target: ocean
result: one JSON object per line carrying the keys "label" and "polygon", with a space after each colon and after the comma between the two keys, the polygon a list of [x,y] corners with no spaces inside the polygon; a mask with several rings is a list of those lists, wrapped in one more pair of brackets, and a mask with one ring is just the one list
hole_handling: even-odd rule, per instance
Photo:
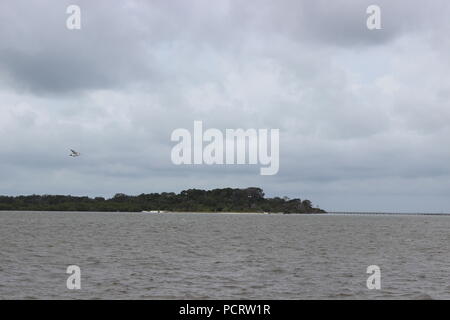
{"label": "ocean", "polygon": [[[50,212],[0,212],[0,299],[450,299],[450,216],[360,215],[293,215],[166,213],[160,214],[140,213]],[[66,284],[70,275],[65,272],[70,265],[79,266],[81,290],[69,290]],[[368,289],[366,282],[368,278],[367,267],[373,265],[379,266],[381,289]]]}

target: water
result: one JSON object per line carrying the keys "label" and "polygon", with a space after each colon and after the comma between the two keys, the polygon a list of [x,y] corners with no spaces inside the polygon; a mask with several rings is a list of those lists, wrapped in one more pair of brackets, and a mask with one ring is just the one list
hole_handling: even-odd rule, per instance
{"label": "water", "polygon": [[[316,299],[450,299],[450,217],[434,216],[372,216],[188,214],[13,212],[0,212],[0,299]],[[68,290],[66,268],[74,264],[81,267],[81,290]],[[381,269],[381,290],[368,290],[366,268],[370,265],[378,265]]]}

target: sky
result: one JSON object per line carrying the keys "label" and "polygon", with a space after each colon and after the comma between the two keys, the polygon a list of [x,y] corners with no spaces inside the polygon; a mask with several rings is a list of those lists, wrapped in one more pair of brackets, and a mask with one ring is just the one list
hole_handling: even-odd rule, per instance
{"label": "sky", "polygon": [[[423,1],[363,0],[280,0],[226,0],[114,1],[17,0],[0,2],[0,195],[40,194],[66,194],[110,197],[117,193],[136,194],[156,192],[177,192],[190,188],[261,187],[268,196],[284,196],[311,200],[315,205],[330,211],[450,212],[450,2],[446,0]],[[230,129],[268,128],[280,130],[280,166],[277,175],[261,176],[258,165],[176,165],[171,161],[171,151],[175,144],[169,137],[176,128],[192,130],[195,119],[202,121],[205,128]],[[366,25],[368,5],[377,4],[381,10],[381,30],[369,30]],[[68,5],[78,5],[81,10],[81,30],[71,30],[66,27]],[[68,157],[70,147],[82,153],[79,158]]]}

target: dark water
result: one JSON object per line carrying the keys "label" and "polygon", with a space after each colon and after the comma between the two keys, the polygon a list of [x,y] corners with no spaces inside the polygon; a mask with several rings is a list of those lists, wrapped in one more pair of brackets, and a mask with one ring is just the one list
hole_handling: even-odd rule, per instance
{"label": "dark water", "polygon": [[[0,212],[0,299],[163,299],[381,299],[450,299],[450,217],[432,216],[363,216],[184,214]],[[70,265],[78,265],[81,269],[81,290],[68,290],[66,268]],[[370,265],[378,265],[381,269],[381,290],[368,290],[366,268]]]}

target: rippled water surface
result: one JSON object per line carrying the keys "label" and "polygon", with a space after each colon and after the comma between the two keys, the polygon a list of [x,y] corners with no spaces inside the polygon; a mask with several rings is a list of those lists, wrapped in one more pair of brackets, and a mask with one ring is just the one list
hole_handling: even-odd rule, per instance
{"label": "rippled water surface", "polygon": [[[180,214],[100,213],[0,212],[0,299],[253,299],[450,299],[450,217],[434,216],[346,216],[320,215]],[[382,290],[368,290],[366,268],[370,265],[377,265],[381,268]],[[67,265],[78,265],[81,269],[81,290],[67,290]]]}

